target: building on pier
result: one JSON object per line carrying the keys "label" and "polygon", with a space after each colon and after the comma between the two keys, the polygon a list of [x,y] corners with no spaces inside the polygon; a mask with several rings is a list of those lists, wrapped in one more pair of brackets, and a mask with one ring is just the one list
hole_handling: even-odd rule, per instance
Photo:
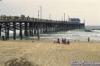
{"label": "building on pier", "polygon": [[69,17],[68,22],[76,23],[80,23],[80,19],[78,18],[70,18]]}

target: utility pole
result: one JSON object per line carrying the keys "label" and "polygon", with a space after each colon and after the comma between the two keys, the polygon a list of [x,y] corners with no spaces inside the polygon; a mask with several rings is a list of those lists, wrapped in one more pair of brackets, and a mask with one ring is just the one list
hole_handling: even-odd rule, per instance
{"label": "utility pole", "polygon": [[38,9],[38,20],[40,17],[40,13]]}
{"label": "utility pole", "polygon": [[66,15],[64,12],[64,20],[65,22]]}
{"label": "utility pole", "polygon": [[40,19],[42,19],[42,6],[40,6]]}
{"label": "utility pole", "polygon": [[83,22],[84,22],[85,25],[85,18]]}
{"label": "utility pole", "polygon": [[70,18],[68,14],[67,16],[68,18],[68,22]]}
{"label": "utility pole", "polygon": [[[40,37],[39,26],[36,26],[37,36],[38,40],[40,40]],[[38,21],[41,21],[39,20],[40,18],[40,10],[38,10]]]}
{"label": "utility pole", "polygon": [[51,20],[51,14],[49,14],[49,20]]}
{"label": "utility pole", "polygon": [[[38,11],[38,19],[39,21],[42,20],[42,6],[40,6],[40,9]],[[36,28],[37,30],[37,35],[39,41],[40,39],[40,29],[39,31],[40,27],[41,26],[37,26]]]}

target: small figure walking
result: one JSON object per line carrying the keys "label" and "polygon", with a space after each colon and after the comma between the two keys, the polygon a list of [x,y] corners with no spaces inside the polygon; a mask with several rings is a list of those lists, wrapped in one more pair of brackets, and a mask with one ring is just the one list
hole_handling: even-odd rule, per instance
{"label": "small figure walking", "polygon": [[90,42],[90,38],[88,36],[88,42]]}
{"label": "small figure walking", "polygon": [[2,40],[5,40],[5,36],[2,36]]}

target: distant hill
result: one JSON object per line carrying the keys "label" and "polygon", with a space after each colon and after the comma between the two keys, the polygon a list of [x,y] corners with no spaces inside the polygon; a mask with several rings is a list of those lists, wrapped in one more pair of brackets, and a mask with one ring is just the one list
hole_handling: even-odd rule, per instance
{"label": "distant hill", "polygon": [[100,30],[100,26],[87,26],[84,28],[91,30],[91,29],[93,30],[97,29],[95,30]]}

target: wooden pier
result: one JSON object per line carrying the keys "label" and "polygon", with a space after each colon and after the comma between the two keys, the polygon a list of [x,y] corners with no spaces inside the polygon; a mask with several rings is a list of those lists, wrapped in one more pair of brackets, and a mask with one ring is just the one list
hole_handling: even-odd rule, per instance
{"label": "wooden pier", "polygon": [[[35,36],[39,37],[38,33],[39,34],[48,33],[61,31],[65,31],[75,29],[83,29],[85,27],[84,23],[76,22],[70,22],[70,20],[68,21],[63,21],[49,20],[44,19],[32,18],[23,16],[19,17],[15,16],[11,17],[11,16],[6,17],[8,16],[4,17],[6,16],[1,16],[0,19],[0,37],[2,37],[1,32],[5,32],[5,39],[7,39],[8,41],[9,37],[9,31],[13,31],[13,39],[16,40],[16,30],[19,30],[19,36],[21,40],[25,37]],[[23,33],[24,30],[24,35]]]}

